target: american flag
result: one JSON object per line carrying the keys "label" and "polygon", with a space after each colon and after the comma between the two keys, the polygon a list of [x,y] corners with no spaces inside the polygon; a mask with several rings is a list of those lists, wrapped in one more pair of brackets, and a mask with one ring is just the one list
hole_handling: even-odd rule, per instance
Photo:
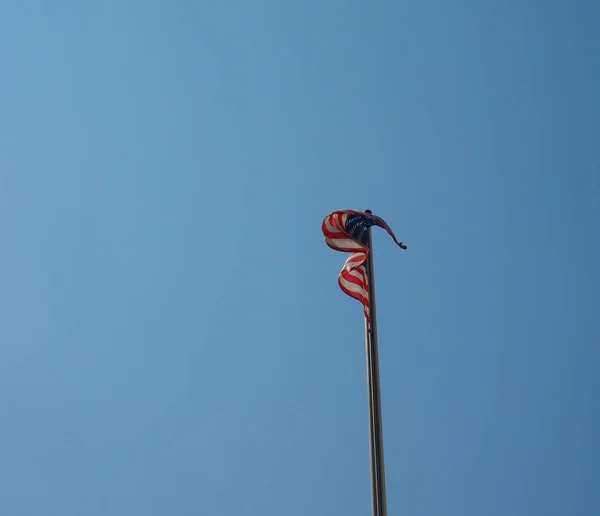
{"label": "american flag", "polygon": [[369,213],[352,210],[337,210],[328,215],[322,223],[322,229],[327,245],[335,250],[352,253],[346,262],[338,277],[338,281],[341,288],[346,294],[360,301],[364,308],[365,318],[370,319],[369,283],[367,271],[367,263],[369,251],[368,244],[368,227],[377,226],[384,228],[402,249],[406,249],[402,242],[399,242],[390,228],[383,219]]}

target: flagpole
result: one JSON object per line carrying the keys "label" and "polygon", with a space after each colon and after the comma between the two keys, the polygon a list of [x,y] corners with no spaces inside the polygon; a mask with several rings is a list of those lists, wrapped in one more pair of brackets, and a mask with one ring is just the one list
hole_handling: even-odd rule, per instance
{"label": "flagpole", "polygon": [[[382,416],[380,386],[378,350],[378,341],[376,317],[375,288],[372,237],[371,227],[368,231],[368,243],[369,255],[367,263],[367,269],[369,285],[369,292],[370,322],[365,319],[366,329],[366,352],[368,395],[369,419],[370,454],[372,499],[372,516],[387,516],[387,512],[383,442]],[[371,214],[371,210],[366,210],[365,213]]]}

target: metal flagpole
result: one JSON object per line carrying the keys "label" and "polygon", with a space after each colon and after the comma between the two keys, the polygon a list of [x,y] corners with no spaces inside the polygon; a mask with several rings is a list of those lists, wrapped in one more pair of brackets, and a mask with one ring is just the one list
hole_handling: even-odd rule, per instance
{"label": "metal flagpole", "polygon": [[[372,235],[371,228],[368,228],[368,243],[369,255],[367,263],[367,268],[369,287],[369,302],[370,322],[366,320],[366,351],[368,394],[369,418],[370,453],[372,495],[372,516],[387,516],[387,512],[383,444],[382,416],[380,388],[377,329],[376,322],[375,288],[373,258]],[[371,214],[371,210],[366,210],[365,213]]]}

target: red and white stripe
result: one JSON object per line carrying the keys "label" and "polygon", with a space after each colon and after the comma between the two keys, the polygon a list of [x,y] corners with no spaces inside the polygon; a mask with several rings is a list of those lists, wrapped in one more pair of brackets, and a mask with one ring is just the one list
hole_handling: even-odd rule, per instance
{"label": "red and white stripe", "polygon": [[369,309],[368,280],[364,264],[368,257],[368,248],[361,243],[353,239],[345,230],[347,218],[354,213],[350,210],[339,210],[328,215],[323,221],[322,228],[327,245],[336,251],[352,252],[338,276],[338,282],[342,290],[348,295],[361,302],[364,308],[365,317],[369,319]]}
{"label": "red and white stripe", "polygon": [[369,284],[365,264],[370,250],[364,245],[350,236],[346,229],[346,222],[349,216],[356,214],[370,218],[379,226],[387,230],[397,244],[402,248],[406,248],[402,243],[398,241],[388,225],[380,218],[373,215],[353,210],[337,210],[326,217],[321,225],[327,245],[335,250],[352,253],[345,263],[338,277],[338,282],[342,290],[348,295],[361,302],[364,308],[365,317],[369,320],[369,310],[370,306],[369,295]]}

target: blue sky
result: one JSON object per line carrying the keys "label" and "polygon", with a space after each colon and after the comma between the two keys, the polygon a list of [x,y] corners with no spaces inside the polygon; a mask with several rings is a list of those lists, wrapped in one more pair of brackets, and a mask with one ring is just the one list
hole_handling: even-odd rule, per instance
{"label": "blue sky", "polygon": [[336,278],[346,256],[326,248],[319,228],[324,215],[337,208],[371,209],[386,220],[410,249],[400,252],[382,230],[374,234],[389,515],[434,516],[595,516],[600,512],[599,319],[599,94],[598,2],[477,1],[181,1],[10,2],[0,6],[0,236],[0,313],[0,512],[8,516],[365,515],[370,513],[368,434],[362,309],[338,289]]}

